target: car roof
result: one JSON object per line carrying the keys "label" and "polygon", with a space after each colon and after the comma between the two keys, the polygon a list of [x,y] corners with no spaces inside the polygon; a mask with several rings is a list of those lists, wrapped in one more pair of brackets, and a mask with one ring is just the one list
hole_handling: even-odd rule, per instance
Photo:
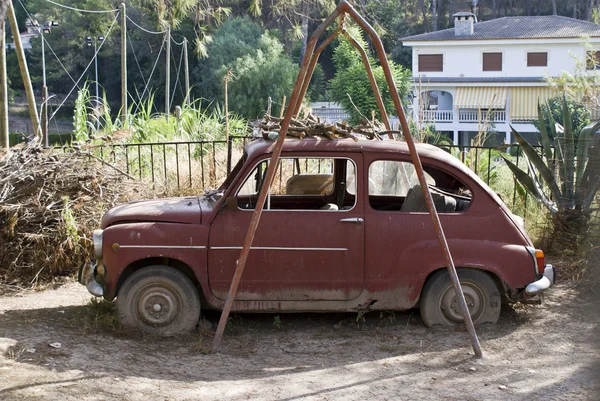
{"label": "car roof", "polygon": [[[338,152],[381,153],[389,153],[406,155],[410,155],[408,146],[405,141],[395,140],[367,140],[367,139],[355,141],[349,138],[337,139],[330,139],[322,137],[309,137],[304,139],[286,138],[283,147],[282,152],[288,153],[301,152],[324,152],[332,154]],[[437,160],[462,170],[469,170],[464,164],[447,152],[440,148],[429,144],[416,143],[415,145],[420,157],[424,158]],[[249,159],[253,159],[262,154],[272,153],[275,146],[275,141],[261,139],[252,142],[246,146],[246,152]]]}

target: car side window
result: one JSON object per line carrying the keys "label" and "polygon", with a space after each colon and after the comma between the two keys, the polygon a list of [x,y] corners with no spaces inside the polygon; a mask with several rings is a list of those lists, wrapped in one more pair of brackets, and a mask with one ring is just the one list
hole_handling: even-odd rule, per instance
{"label": "car side window", "polygon": [[[331,211],[352,209],[356,201],[356,167],[352,160],[345,158],[330,158],[306,157],[296,158],[285,157],[280,159],[273,184],[265,206],[265,210],[327,210]],[[266,177],[270,159],[264,159],[257,164],[239,188],[237,193],[238,205],[241,209],[254,209],[259,194]],[[354,192],[347,191],[350,184]]]}
{"label": "car side window", "polygon": [[[424,196],[413,163],[389,160],[379,160],[374,162],[369,166],[368,187],[369,205],[376,210],[390,210],[404,212],[428,212]],[[426,180],[432,194],[436,208],[440,212],[445,213],[465,211],[471,204],[471,195],[467,187],[450,174],[429,166],[424,166]]]}

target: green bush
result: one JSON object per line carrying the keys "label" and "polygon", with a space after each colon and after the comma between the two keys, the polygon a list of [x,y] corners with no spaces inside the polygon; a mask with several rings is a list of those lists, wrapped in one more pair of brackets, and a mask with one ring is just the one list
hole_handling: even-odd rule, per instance
{"label": "green bush", "polygon": [[[335,76],[330,82],[331,96],[333,100],[342,104],[344,108],[351,116],[351,123],[357,123],[362,114],[370,119],[372,110],[376,111],[376,117],[381,121],[381,117],[377,104],[368,76],[360,55],[350,42],[341,38],[339,43],[334,51],[333,60],[336,70]],[[374,59],[370,56],[370,64],[384,102],[384,106],[389,116],[396,114],[385,77],[383,69],[380,65],[376,65]],[[399,95],[403,100],[408,93],[409,89],[410,72],[390,61],[390,66]],[[360,43],[363,48],[367,50],[367,45],[359,31],[353,30],[353,37]]]}

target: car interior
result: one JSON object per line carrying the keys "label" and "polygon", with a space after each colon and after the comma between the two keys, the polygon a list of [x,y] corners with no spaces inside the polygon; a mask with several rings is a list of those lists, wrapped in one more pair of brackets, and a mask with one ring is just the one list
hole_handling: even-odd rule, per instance
{"label": "car interior", "polygon": [[[281,158],[277,173],[265,206],[265,210],[305,210],[344,211],[351,210],[356,202],[356,184],[355,180],[356,166],[349,158]],[[383,161],[387,165],[378,165],[375,161],[369,169],[369,204],[373,209],[383,211],[418,212],[427,212],[424,194],[419,184],[412,164],[407,162]],[[471,202],[470,192],[464,184],[450,174],[430,166],[424,166],[428,183],[437,210],[441,213],[461,212],[467,210]],[[239,209],[251,210],[255,207],[260,190],[265,180],[268,167],[268,160],[264,160],[255,167],[236,194]]]}

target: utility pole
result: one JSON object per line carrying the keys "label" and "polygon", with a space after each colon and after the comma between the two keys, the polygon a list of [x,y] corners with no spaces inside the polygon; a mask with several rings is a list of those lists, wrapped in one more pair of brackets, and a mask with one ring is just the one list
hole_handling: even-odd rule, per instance
{"label": "utility pole", "polygon": [[9,137],[8,110],[7,74],[6,71],[6,60],[5,23],[3,19],[0,23],[0,47],[1,45],[0,54],[0,150],[4,149],[8,150],[10,148]]}
{"label": "utility pole", "polygon": [[165,112],[167,119],[169,118],[170,106],[170,70],[171,38],[171,28],[170,25],[167,29],[165,38],[166,42],[166,57],[165,72],[166,76],[165,91]]}
{"label": "utility pole", "polygon": [[189,72],[188,51],[187,44],[188,46],[187,38],[184,37],[184,45],[183,49],[184,53],[184,65],[185,87],[185,105],[189,105],[190,101],[190,93]]}
{"label": "utility pole", "polygon": [[121,82],[122,120],[123,128],[128,128],[128,110],[127,75],[127,52],[126,41],[127,37],[126,28],[126,8],[125,3],[120,3],[121,23]]}
{"label": "utility pole", "polygon": [[27,98],[30,115],[32,121],[32,125],[36,137],[41,139],[40,121],[38,116],[36,103],[30,77],[20,36],[17,22],[12,1],[8,2],[8,8],[7,15],[13,36],[20,70]]}
{"label": "utility pole", "polygon": [[48,95],[46,77],[45,55],[44,34],[44,30],[43,27],[40,31],[41,37],[42,63],[42,107],[41,114],[42,134],[44,142],[44,146],[49,147],[48,126],[48,120],[47,107]]}

